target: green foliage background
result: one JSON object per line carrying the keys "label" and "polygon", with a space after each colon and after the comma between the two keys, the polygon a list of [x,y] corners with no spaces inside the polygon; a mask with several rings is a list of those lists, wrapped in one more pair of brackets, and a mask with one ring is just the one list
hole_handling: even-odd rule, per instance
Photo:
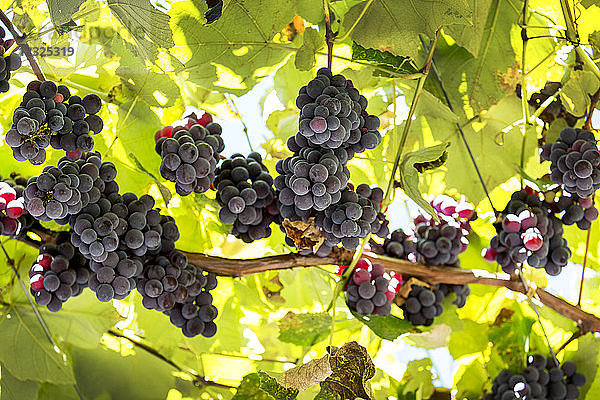
{"label": "green foliage background", "polygon": [[[423,399],[435,398],[480,399],[500,369],[523,367],[528,352],[548,353],[535,315],[526,301],[508,290],[474,285],[466,306],[459,310],[447,303],[444,315],[430,328],[416,330],[403,321],[398,307],[388,318],[356,319],[338,297],[334,317],[324,312],[332,297],[336,281],[332,266],[271,272],[238,279],[221,278],[214,298],[220,312],[216,337],[187,339],[162,314],[144,309],[136,292],[120,303],[100,304],[90,292],[68,301],[61,312],[55,314],[39,309],[61,351],[51,347],[10,268],[3,262],[0,271],[0,399],[76,399],[75,381],[86,399],[251,399],[335,397],[335,393],[316,386],[299,393],[284,392],[271,380],[292,366],[328,355],[328,346],[356,341],[366,348],[378,368],[369,383],[373,398]],[[226,119],[236,117],[226,98],[245,94],[266,76],[275,75],[272,90],[285,107],[270,114],[266,122],[273,135],[262,144],[271,172],[277,160],[288,155],[284,140],[296,131],[297,115],[294,100],[299,88],[327,61],[323,0],[225,0],[221,19],[205,26],[206,3],[202,0],[164,1],[155,7],[147,0],[27,0],[0,0],[0,6],[33,46],[76,46],[75,56],[37,58],[46,77],[66,84],[79,93],[98,93],[108,103],[101,112],[106,130],[96,138],[96,149],[117,165],[120,189],[162,198],[158,203],[177,220],[181,234],[178,249],[239,258],[290,252],[277,228],[271,238],[248,246],[226,237],[228,227],[218,222],[214,193],[169,199],[163,185],[173,194],[173,185],[160,179],[153,137],[156,130],[181,118],[185,105],[193,105]],[[481,217],[474,225],[470,247],[461,259],[462,267],[495,271],[497,265],[485,263],[479,254],[493,234],[490,209],[455,124],[461,124],[497,208],[502,208],[522,176],[541,177],[549,168],[536,156],[539,137],[555,138],[565,122],[559,119],[545,131],[536,123],[522,131],[523,105],[516,93],[516,84],[524,82],[527,94],[539,91],[548,80],[563,83],[559,97],[569,113],[581,118],[589,111],[590,95],[598,89],[600,72],[578,58],[563,32],[565,25],[560,0],[530,0],[526,8],[529,40],[524,61],[521,32],[523,0],[435,0],[424,2],[401,0],[325,0],[331,6],[333,30],[339,32],[334,49],[333,70],[347,75],[369,99],[369,112],[382,118],[383,145],[356,157],[351,163],[352,181],[387,186],[405,119],[398,106],[403,98],[410,105],[427,55],[418,36],[429,44],[439,26],[444,28],[433,58],[455,111],[449,109],[433,76],[429,76],[416,109],[405,153],[448,142],[449,158],[443,166],[419,175],[421,193],[462,195],[475,204]],[[410,362],[404,374],[390,349],[404,342],[426,349],[446,347],[458,365],[450,391],[434,386],[438,373],[429,358]],[[571,342],[558,357],[574,360],[589,379],[580,399],[598,399],[600,380],[597,376],[599,339],[589,334]],[[600,52],[600,1],[578,1],[576,20],[580,40],[594,59]],[[0,123],[5,132],[26,85],[34,76],[26,65],[11,80],[11,89],[0,101]],[[541,319],[555,350],[577,330],[576,323],[542,307]],[[4,244],[24,278],[38,251],[12,240]],[[8,146],[0,146],[0,175],[16,171],[26,176],[38,174],[42,168],[14,161]],[[583,309],[600,314],[597,274],[589,273],[585,279]],[[586,233],[571,227],[566,230],[575,263],[583,262]],[[594,223],[587,266],[598,270],[600,227]],[[52,28],[69,22],[73,18],[80,27],[62,36]],[[569,299],[576,297],[579,281],[562,284]],[[546,277],[533,271],[528,278],[545,287]],[[394,208],[406,198],[402,190],[396,190]],[[61,155],[55,151],[46,162],[55,163]]]}

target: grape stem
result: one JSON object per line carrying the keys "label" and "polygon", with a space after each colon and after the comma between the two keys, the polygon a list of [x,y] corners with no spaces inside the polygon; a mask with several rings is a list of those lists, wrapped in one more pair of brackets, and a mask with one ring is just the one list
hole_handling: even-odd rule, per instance
{"label": "grape stem", "polygon": [[[493,211],[496,216],[499,214],[494,206],[487,188],[472,152],[468,143],[462,127],[458,121],[456,124],[462,139],[462,140],[465,145],[481,185]],[[436,78],[446,101],[448,107],[453,113],[454,110],[452,105],[448,94],[445,89],[439,72],[436,67],[434,62],[432,61],[431,65],[434,75]],[[426,50],[426,44],[421,37],[421,42]]]}
{"label": "grape stem", "polygon": [[237,387],[212,381],[189,370],[183,368],[173,361],[168,358],[152,347],[146,344],[112,329],[110,329],[107,333],[113,337],[127,340],[137,347],[156,357],[169,365],[178,371],[190,375],[194,379],[194,383],[201,387],[207,386],[216,387],[227,389],[233,389]]}
{"label": "grape stem", "polygon": [[28,60],[30,65],[38,80],[45,81],[44,75],[40,67],[32,53],[30,48],[26,41],[26,36],[18,33],[15,28],[11,21],[1,9],[0,12],[0,20],[7,28],[19,46],[22,50]]}
{"label": "grape stem", "polygon": [[584,129],[587,130],[591,130],[592,128],[592,119],[594,111],[595,110],[599,100],[600,100],[600,89],[598,89],[591,97],[589,110],[585,120]]}
{"label": "grape stem", "polygon": [[577,306],[581,308],[581,303],[584,284],[585,274],[585,272],[588,256],[590,240],[592,227],[590,225],[590,227],[587,232],[586,243],[584,255],[584,258],[582,266],[582,271],[580,285],[578,300]]}
{"label": "grape stem", "polygon": [[327,65],[330,70],[332,67],[333,54],[333,50],[334,42],[336,34],[332,30],[331,26],[330,13],[329,0],[323,0],[326,31],[325,37],[327,45],[328,50],[327,55]]}
{"label": "grape stem", "polygon": [[[354,256],[354,252],[339,249],[335,249],[328,257],[320,257],[313,255],[286,254],[250,259],[232,259],[184,251],[190,263],[208,271],[213,272],[221,276],[234,277],[243,277],[268,271],[327,265],[348,265]],[[427,267],[420,264],[367,252],[362,255],[372,262],[379,262],[389,271],[415,277],[431,284],[445,283],[450,284],[479,284],[494,287],[503,287],[515,292],[526,294],[528,292],[522,283],[506,274],[502,273],[491,273],[486,271],[439,267]],[[540,288],[536,288],[536,293],[540,302],[567,318],[575,321],[583,332],[600,332],[600,318],[592,314],[586,312],[562,299],[551,294]],[[52,235],[46,230],[34,229],[34,233],[42,238],[41,243],[21,240],[30,245],[37,247],[52,240]]]}
{"label": "grape stem", "polygon": [[[529,40],[526,27],[529,19],[528,9],[529,7],[528,0],[524,0],[522,14],[522,25],[521,29],[522,47],[521,72],[521,98],[523,118],[523,122],[521,125],[521,131],[522,137],[520,161],[520,168],[522,172],[524,169],[525,153],[527,128],[530,122],[529,110],[529,106],[528,102],[529,98],[527,87],[526,57],[528,40]],[[523,176],[521,173],[520,181],[522,190],[524,186]]]}

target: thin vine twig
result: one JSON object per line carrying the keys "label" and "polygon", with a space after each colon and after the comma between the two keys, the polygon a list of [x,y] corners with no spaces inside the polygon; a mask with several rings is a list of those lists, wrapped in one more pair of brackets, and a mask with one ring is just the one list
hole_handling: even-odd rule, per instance
{"label": "thin vine twig", "polygon": [[592,119],[594,111],[595,110],[599,100],[600,100],[600,89],[598,89],[591,97],[590,105],[588,113],[585,120],[584,129],[589,130],[593,129],[592,128]]}
{"label": "thin vine twig", "polygon": [[[54,350],[64,355],[63,351],[60,348],[54,340],[47,325],[38,310],[29,292],[25,286],[16,267],[13,259],[9,255],[3,243],[0,241],[0,246],[7,260],[7,264],[10,266],[26,297],[36,317],[51,345],[53,346]],[[78,382],[73,382],[73,387],[77,394],[80,400],[84,400],[84,398],[77,383]]]}
{"label": "thin vine twig", "polygon": [[254,152],[253,148],[249,135],[248,128],[243,119],[240,113],[238,108],[233,99],[228,93],[224,93],[224,96],[228,105],[230,109],[240,121],[242,124],[246,139],[251,152]]}
{"label": "thin vine twig", "polygon": [[334,41],[336,36],[333,32],[331,26],[329,0],[323,0],[324,11],[326,28],[326,32],[325,37],[327,45],[328,50],[327,55],[327,64],[329,69],[332,69],[333,51]]}
{"label": "thin vine twig", "polygon": [[585,65],[595,74],[598,79],[600,79],[600,68],[594,62],[585,50],[581,46],[579,39],[579,37],[571,11],[571,7],[568,0],[560,0],[561,7],[567,30],[566,31],[567,40],[573,45],[576,52]]}
{"label": "thin vine twig", "polygon": [[233,389],[237,387],[212,381],[189,370],[183,368],[176,363],[159,352],[159,351],[148,345],[135,339],[121,333],[113,329],[109,329],[108,334],[116,338],[126,339],[135,346],[141,348],[149,354],[161,360],[180,372],[187,374],[193,377],[195,383],[199,386],[207,386],[218,387],[228,389]]}
{"label": "thin vine twig", "polygon": [[375,0],[368,0],[361,12],[353,24],[343,36],[336,39],[336,41],[343,41],[349,37],[349,36],[356,27],[358,24],[362,19],[366,13],[368,9],[374,1]]}
{"label": "thin vine twig", "polygon": [[[460,134],[463,142],[465,145],[481,185],[483,189],[493,211],[495,215],[499,214],[495,207],[493,203],[486,185],[484,181],[476,161],[468,143],[462,127],[458,121],[456,124]],[[434,62],[432,62],[431,66],[435,76],[437,80],[441,90],[445,98],[448,108],[454,113],[454,109],[452,105],[448,94],[444,87],[440,74],[436,67]],[[421,42],[424,48],[427,49],[426,44],[421,37]]]}
{"label": "thin vine twig", "polygon": [[592,227],[590,225],[590,227],[587,231],[586,243],[585,247],[584,258],[582,266],[582,271],[579,292],[577,306],[581,308],[582,293],[583,293],[585,274],[586,267],[588,256],[590,240]]}
{"label": "thin vine twig", "polygon": [[[523,122],[521,125],[521,131],[522,137],[520,161],[520,168],[523,172],[525,157],[526,137],[527,128],[530,122],[528,101],[529,97],[527,89],[526,55],[527,51],[528,38],[527,34],[528,10],[529,9],[528,0],[524,0],[523,4],[522,17],[521,37],[522,39],[522,53],[521,62],[522,66],[521,77],[521,99],[523,118]],[[522,173],[520,177],[521,189],[524,186],[523,175]]]}
{"label": "thin vine twig", "polygon": [[44,75],[40,67],[32,53],[30,46],[26,42],[26,36],[18,33],[15,28],[11,21],[5,14],[1,9],[0,12],[0,20],[7,28],[19,46],[22,50],[28,60],[30,65],[36,76],[39,81],[45,81]]}

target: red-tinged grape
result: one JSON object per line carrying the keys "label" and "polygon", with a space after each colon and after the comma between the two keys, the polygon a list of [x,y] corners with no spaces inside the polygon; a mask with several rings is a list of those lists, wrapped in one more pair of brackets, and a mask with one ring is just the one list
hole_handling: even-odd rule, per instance
{"label": "red-tinged grape", "polygon": [[33,290],[38,291],[42,290],[44,287],[44,279],[43,275],[39,274],[37,274],[30,278],[30,286],[31,286]]}
{"label": "red-tinged grape", "polygon": [[502,223],[502,227],[505,232],[514,233],[519,232],[521,228],[521,223],[519,217],[513,214],[509,214],[503,219]]}
{"label": "red-tinged grape", "polygon": [[485,248],[483,251],[483,257],[485,261],[490,262],[494,262],[498,253],[494,250],[491,248]]}
{"label": "red-tinged grape", "polygon": [[360,285],[365,282],[369,282],[371,279],[371,274],[365,269],[360,268],[356,268],[353,274],[353,280],[356,285]]}
{"label": "red-tinged grape", "polygon": [[540,249],[542,247],[543,243],[543,237],[538,233],[530,233],[528,234],[524,234],[524,239],[523,237],[525,247],[529,250],[532,251],[536,251]]}

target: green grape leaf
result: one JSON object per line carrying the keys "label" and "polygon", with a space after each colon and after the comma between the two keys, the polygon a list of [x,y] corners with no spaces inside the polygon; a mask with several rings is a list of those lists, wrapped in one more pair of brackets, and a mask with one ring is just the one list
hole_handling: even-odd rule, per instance
{"label": "green grape leaf", "polygon": [[18,400],[33,399],[37,398],[37,394],[40,384],[36,382],[28,380],[24,381],[16,378],[4,367],[1,368],[0,390],[0,400]]}
{"label": "green grape leaf", "polygon": [[356,319],[368,326],[375,334],[383,339],[389,340],[393,340],[401,335],[414,329],[413,325],[408,321],[399,318],[393,315],[385,316],[374,315],[364,316],[352,311],[352,313]]}
{"label": "green grape leaf", "polygon": [[409,73],[417,73],[416,69],[410,65],[411,58],[406,56],[397,56],[388,51],[383,51],[364,47],[354,41],[352,43],[352,59],[354,60],[369,61],[379,66],[396,72]]}
{"label": "green grape leaf", "polygon": [[307,71],[313,68],[316,62],[316,53],[325,45],[325,41],[321,34],[312,27],[307,27],[303,35],[303,43],[296,54],[295,59],[295,65],[298,70]]}
{"label": "green grape leaf", "polygon": [[572,72],[569,80],[564,84],[559,96],[566,111],[578,117],[586,116],[590,103],[590,96],[596,92],[600,86],[600,82],[596,76],[590,71],[576,71]]}
{"label": "green grape leaf", "polygon": [[328,313],[310,314],[296,314],[290,311],[279,321],[279,340],[284,342],[291,343],[301,346],[311,346],[326,337],[332,322],[331,317]]}
{"label": "green grape leaf", "polygon": [[408,363],[407,368],[401,381],[402,389],[402,394],[405,395],[411,393],[415,393],[417,399],[429,399],[435,389],[433,383],[433,375],[431,371],[432,365],[432,361],[428,358],[420,360],[415,360]]}
{"label": "green grape leaf", "polygon": [[485,366],[481,362],[479,359],[475,358],[471,363],[460,368],[455,377],[455,383],[458,391],[457,398],[465,398],[470,399],[481,398],[485,387],[490,378]]}
{"label": "green grape leaf", "polygon": [[[276,65],[283,61],[295,48],[291,45],[275,42],[274,38],[294,17],[295,1],[289,0],[232,0],[224,6],[223,16],[212,24],[204,26],[204,13],[207,9],[205,2],[184,1],[173,3],[169,12],[173,19],[175,40],[178,45],[170,52],[185,64],[184,70],[188,72],[190,80],[206,88],[240,94],[249,91],[260,78],[275,70]],[[254,74],[259,68],[261,73]]]}
{"label": "green grape leaf", "polygon": [[72,21],[72,15],[77,12],[79,8],[84,2],[84,0],[47,0],[48,8],[50,13],[50,17],[52,24],[56,27],[63,25]]}
{"label": "green grape leaf", "polygon": [[[375,367],[372,360],[367,352],[366,348],[353,341],[345,344],[340,349],[333,349],[329,358],[332,374],[321,383],[321,393],[325,392],[322,396],[329,392],[337,393],[342,399],[354,399],[358,397],[365,399],[372,399],[371,390],[368,380],[372,378],[375,374]],[[329,398],[316,396],[316,398]]]}
{"label": "green grape leaf", "polygon": [[127,30],[135,42],[139,51],[139,55],[151,60],[155,58],[158,47],[166,48],[170,48],[174,46],[172,34],[169,24],[170,16],[158,10],[147,0],[107,0],[110,10]]}
{"label": "green grape leaf", "polygon": [[423,197],[419,190],[419,173],[432,169],[437,168],[446,162],[448,155],[447,149],[451,144],[447,142],[434,146],[421,149],[415,152],[409,153],[405,155],[401,163],[400,173],[401,177],[400,183],[402,188],[406,194],[436,220],[440,220],[437,214],[431,205]]}
{"label": "green grape leaf", "polygon": [[18,380],[32,380],[40,382],[65,383],[73,383],[75,379],[71,367],[53,347],[50,343],[38,321],[32,313],[25,313],[17,307],[7,307],[0,319],[0,363]]}
{"label": "green grape leaf", "polygon": [[238,387],[236,393],[232,398],[232,400],[243,400],[247,399],[260,400],[292,400],[296,398],[299,391],[296,389],[287,388],[282,386],[272,377],[262,371],[257,371],[259,372],[249,374],[243,377],[242,381]]}
{"label": "green grape leaf", "polygon": [[[397,55],[416,57],[420,43],[419,38],[420,32],[433,37],[438,27],[454,24],[471,25],[472,12],[466,0],[436,0],[424,2],[415,2],[407,0],[381,0],[372,2],[352,32],[352,39],[362,46],[390,52]],[[344,27],[347,31],[358,19],[368,1],[364,1],[351,8],[344,18]]]}

